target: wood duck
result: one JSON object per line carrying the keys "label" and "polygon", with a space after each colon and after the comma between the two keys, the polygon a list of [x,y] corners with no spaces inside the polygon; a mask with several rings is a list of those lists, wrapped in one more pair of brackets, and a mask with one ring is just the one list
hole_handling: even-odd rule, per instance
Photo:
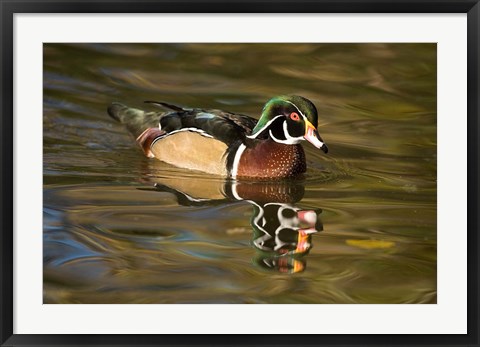
{"label": "wood duck", "polygon": [[230,178],[256,178],[260,179],[293,177],[306,172],[305,154],[300,142],[306,140],[327,154],[328,149],[319,134],[316,127],[318,118],[317,111],[313,103],[302,96],[277,96],[267,102],[258,121],[252,117],[220,110],[184,108],[162,102],[145,101],[170,110],[166,112],[150,112],[125,106],[119,103],[112,103],[108,110],[110,116],[124,124],[136,138],[138,143],[148,157],[155,158],[178,167],[201,171]]}

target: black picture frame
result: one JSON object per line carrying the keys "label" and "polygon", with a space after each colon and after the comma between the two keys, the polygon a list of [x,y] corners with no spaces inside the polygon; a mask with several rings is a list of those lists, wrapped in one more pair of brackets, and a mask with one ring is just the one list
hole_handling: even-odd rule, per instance
{"label": "black picture frame", "polygon": [[[1,246],[1,307],[0,342],[2,346],[128,346],[195,346],[199,345],[266,346],[300,345],[337,346],[399,345],[404,346],[479,346],[479,257],[480,248],[478,235],[479,191],[478,178],[479,132],[479,105],[480,101],[479,76],[479,30],[480,5],[478,0],[407,0],[403,1],[373,0],[282,0],[278,1],[268,0],[201,1],[185,0],[143,0],[139,1],[129,0],[118,1],[100,0],[68,1],[62,0],[28,1],[0,0],[1,22],[1,76],[0,80],[1,128],[0,188],[1,194],[0,218],[2,227],[0,234]],[[13,183],[15,179],[13,169],[13,63],[13,17],[15,13],[467,13],[468,69],[468,128],[467,132],[468,152],[468,290],[468,333],[463,335],[448,334],[444,335],[347,335],[290,335],[228,335],[219,333],[215,335],[51,335],[22,335],[13,333],[13,234],[14,230],[13,217]]]}

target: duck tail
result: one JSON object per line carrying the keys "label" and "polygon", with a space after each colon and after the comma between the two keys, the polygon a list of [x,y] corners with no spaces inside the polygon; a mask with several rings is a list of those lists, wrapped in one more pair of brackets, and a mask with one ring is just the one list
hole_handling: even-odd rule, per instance
{"label": "duck tail", "polygon": [[107,111],[110,116],[117,121],[125,125],[130,132],[137,138],[141,134],[148,128],[158,127],[161,113],[157,112],[147,112],[143,110],[132,108],[120,103],[114,102],[108,107]]}
{"label": "duck tail", "polygon": [[123,124],[122,120],[124,117],[124,112],[128,107],[120,103],[114,102],[108,107],[107,111],[110,116],[111,117],[117,121]]}

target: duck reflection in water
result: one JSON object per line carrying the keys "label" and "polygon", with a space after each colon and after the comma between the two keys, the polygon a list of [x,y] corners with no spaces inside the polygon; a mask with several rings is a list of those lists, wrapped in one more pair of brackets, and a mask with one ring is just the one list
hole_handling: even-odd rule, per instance
{"label": "duck reflection in water", "polygon": [[324,229],[319,219],[320,209],[312,210],[305,210],[288,203],[278,203],[274,202],[260,205],[253,201],[249,200],[250,203],[254,205],[254,211],[251,223],[254,231],[253,245],[258,249],[257,256],[255,260],[256,264],[264,268],[286,273],[302,272],[306,266],[306,262],[303,256],[307,254],[312,246],[311,235]]}
{"label": "duck reflection in water", "polygon": [[284,273],[295,273],[304,271],[306,267],[306,256],[312,247],[312,235],[323,230],[323,226],[319,216],[323,210],[319,209],[306,209],[296,205],[304,197],[304,185],[298,181],[251,182],[225,181],[205,181],[164,179],[155,183],[155,190],[174,194],[177,198],[179,204],[186,206],[202,206],[224,204],[229,201],[245,201],[253,206],[253,212],[250,222],[253,232],[253,239],[252,243],[256,250],[253,262],[262,269]]}

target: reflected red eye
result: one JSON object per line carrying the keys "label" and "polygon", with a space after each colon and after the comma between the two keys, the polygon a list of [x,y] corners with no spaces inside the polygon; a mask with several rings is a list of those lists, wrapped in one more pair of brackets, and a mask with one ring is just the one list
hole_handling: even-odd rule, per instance
{"label": "reflected red eye", "polygon": [[290,118],[295,121],[298,121],[300,118],[298,114],[294,112],[293,111],[290,115]]}

